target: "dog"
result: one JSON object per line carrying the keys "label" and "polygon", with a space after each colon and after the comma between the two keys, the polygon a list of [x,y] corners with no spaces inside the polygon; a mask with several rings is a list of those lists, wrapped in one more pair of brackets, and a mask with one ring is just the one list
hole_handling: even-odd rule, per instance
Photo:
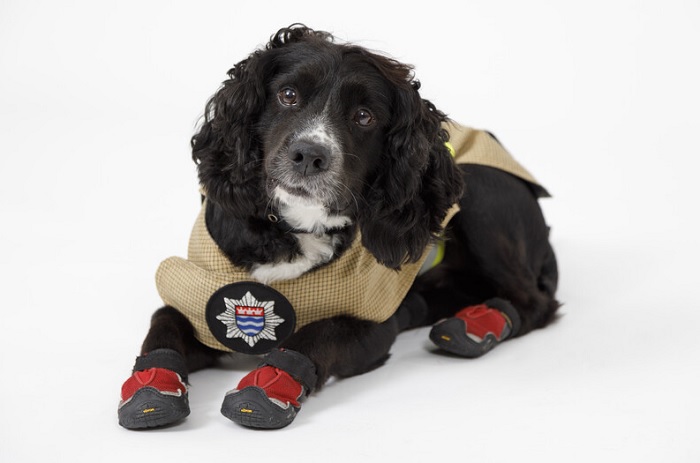
{"label": "dog", "polygon": [[221,413],[245,427],[275,429],[291,424],[309,393],[320,390],[329,377],[343,378],[364,373],[383,365],[399,332],[432,324],[429,336],[439,349],[464,358],[480,357],[504,341],[550,324],[560,304],[555,298],[558,276],[557,263],[538,198],[549,195],[489,133],[460,126],[420,95],[412,66],[350,43],[340,43],[332,34],[295,24],[272,35],[269,42],[229,70],[228,78],[207,104],[202,123],[190,142],[201,185],[202,209],[192,233],[187,258],[167,258],[157,270],[157,286],[165,306],[156,311],[131,375],[122,386],[118,423],[131,430],[176,424],[188,415],[188,373],[214,365],[221,356],[232,351],[261,356],[261,363],[224,396]]}

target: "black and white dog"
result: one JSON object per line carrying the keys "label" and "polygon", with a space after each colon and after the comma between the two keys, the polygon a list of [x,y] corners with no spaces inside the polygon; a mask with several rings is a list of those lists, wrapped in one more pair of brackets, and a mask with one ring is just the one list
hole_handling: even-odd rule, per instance
{"label": "black and white dog", "polygon": [[[502,150],[493,136],[460,128],[420,95],[411,67],[353,44],[338,43],[331,34],[295,24],[274,34],[269,43],[229,70],[228,79],[207,104],[203,123],[191,142],[203,194],[203,210],[190,242],[189,260],[177,259],[159,268],[159,290],[166,306],[156,311],[131,376],[123,385],[118,421],[126,428],[145,428],[172,424],[188,415],[187,373],[212,365],[220,355],[232,351],[263,355],[260,365],[225,395],[221,413],[236,422],[250,427],[279,428],[292,422],[306,395],[321,388],[330,376],[343,377],[364,373],[383,364],[399,331],[434,324],[429,336],[439,348],[463,357],[478,357],[505,340],[548,325],[556,313],[557,265],[537,198],[547,192],[533,182],[485,163],[459,163],[459,153],[478,149],[479,144]],[[444,258],[424,274],[417,275],[433,245]],[[373,303],[351,301],[374,290]],[[461,142],[456,146],[455,131],[460,131]]]}

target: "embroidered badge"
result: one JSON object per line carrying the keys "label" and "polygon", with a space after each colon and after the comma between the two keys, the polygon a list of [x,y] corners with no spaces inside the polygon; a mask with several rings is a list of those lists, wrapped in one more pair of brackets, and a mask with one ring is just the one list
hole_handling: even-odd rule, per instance
{"label": "embroidered badge", "polygon": [[242,299],[224,298],[226,310],[216,317],[227,327],[226,338],[241,338],[252,347],[261,339],[276,341],[274,328],[284,322],[283,318],[274,313],[274,301],[259,301],[248,291]]}
{"label": "embroidered badge", "polygon": [[206,317],[210,330],[217,340],[234,351],[255,354],[266,353],[274,348],[294,331],[296,317],[291,305],[283,295],[272,288],[255,282],[242,282],[224,286],[214,293],[207,304]]}

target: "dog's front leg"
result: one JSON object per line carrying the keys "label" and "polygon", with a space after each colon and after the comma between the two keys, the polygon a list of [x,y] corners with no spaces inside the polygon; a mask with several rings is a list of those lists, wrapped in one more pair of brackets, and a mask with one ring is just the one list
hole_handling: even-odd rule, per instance
{"label": "dog's front leg", "polygon": [[187,383],[188,373],[212,365],[222,353],[204,345],[195,338],[194,329],[186,317],[172,307],[166,306],[153,313],[150,328],[141,348],[141,353],[136,359],[132,374],[123,385],[118,413],[120,426],[130,429],[152,428],[171,424],[181,420],[189,414]]}
{"label": "dog's front leg", "polygon": [[331,376],[346,377],[361,374],[381,366],[389,358],[389,351],[399,331],[397,320],[394,316],[381,324],[345,316],[340,316],[314,322],[303,327],[284,342],[280,349],[272,352],[263,359],[261,366],[244,377],[235,389],[226,394],[222,407],[222,413],[231,420],[245,426],[270,429],[283,427],[291,423],[300,409],[302,400],[314,390],[319,390]]}

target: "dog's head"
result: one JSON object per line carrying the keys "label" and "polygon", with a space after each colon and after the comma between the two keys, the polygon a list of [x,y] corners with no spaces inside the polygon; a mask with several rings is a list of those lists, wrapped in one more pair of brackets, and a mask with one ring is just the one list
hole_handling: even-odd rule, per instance
{"label": "dog's head", "polygon": [[323,208],[330,217],[341,217],[359,225],[364,246],[383,264],[393,268],[418,259],[429,242],[440,230],[445,213],[461,194],[461,179],[445,145],[449,135],[440,127],[446,116],[418,94],[419,83],[414,80],[411,67],[354,45],[335,43],[331,34],[298,25],[277,32],[267,45],[236,65],[228,72],[229,78],[207,104],[204,121],[198,133],[192,138],[193,158],[198,164],[200,181],[209,199],[239,219],[257,219],[269,217],[279,205],[298,204]]}

